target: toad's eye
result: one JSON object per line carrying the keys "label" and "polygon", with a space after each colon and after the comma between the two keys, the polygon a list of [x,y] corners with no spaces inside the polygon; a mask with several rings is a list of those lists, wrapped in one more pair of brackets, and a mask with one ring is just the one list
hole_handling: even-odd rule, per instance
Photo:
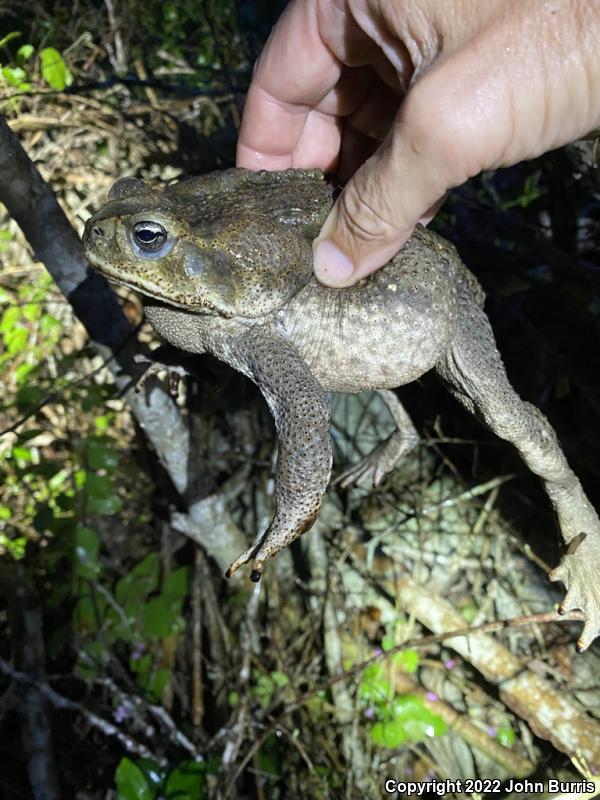
{"label": "toad's eye", "polygon": [[161,249],[167,240],[168,236],[166,229],[158,223],[150,221],[140,221],[133,226],[132,235],[136,245],[143,251],[149,253],[155,253]]}

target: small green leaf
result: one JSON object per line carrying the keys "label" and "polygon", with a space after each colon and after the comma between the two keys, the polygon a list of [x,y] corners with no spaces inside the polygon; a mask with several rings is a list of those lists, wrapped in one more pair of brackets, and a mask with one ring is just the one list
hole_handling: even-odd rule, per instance
{"label": "small green leaf", "polygon": [[27,541],[24,537],[18,537],[11,539],[4,534],[0,532],[0,548],[4,548],[16,562],[24,557],[26,549]]}
{"label": "small green leaf", "polygon": [[162,594],[149,600],[144,606],[142,613],[142,627],[144,635],[148,638],[162,639],[174,633],[181,632],[183,625],[183,621],[180,615],[182,604],[181,599]]}
{"label": "small green leaf", "polygon": [[499,727],[496,733],[496,738],[503,746],[508,747],[512,747],[515,741],[515,733],[511,726]]}
{"label": "small green leaf", "polygon": [[271,679],[276,686],[281,687],[286,687],[289,683],[288,677],[283,673],[277,670],[271,672],[270,675]]}
{"label": "small green leaf", "polygon": [[159,702],[167,685],[171,678],[171,670],[165,669],[156,669],[150,673],[149,679],[144,687],[146,690],[156,702]]}
{"label": "small green leaf", "polygon": [[23,316],[30,322],[34,322],[38,320],[41,316],[42,308],[40,304],[36,303],[28,303],[23,306],[22,311]]}
{"label": "small green leaf", "polygon": [[393,700],[392,707],[392,713],[394,717],[405,716],[421,717],[428,710],[425,704],[418,694],[407,693],[402,695],[396,695]]}
{"label": "small green leaf", "polygon": [[39,326],[40,333],[44,336],[56,335],[61,330],[61,322],[49,314],[44,314],[41,318]]}
{"label": "small green leaf", "polygon": [[42,73],[44,80],[55,90],[61,91],[72,83],[73,79],[72,75],[69,70],[60,53],[55,48],[50,47],[41,49],[40,54]]}
{"label": "small green leaf", "polygon": [[414,673],[418,667],[419,661],[419,653],[415,650],[405,650],[394,654],[393,659],[394,664],[399,667],[405,672],[410,673]]}
{"label": "small green leaf", "polygon": [[378,722],[373,725],[371,729],[371,735],[374,742],[379,746],[394,749],[398,747],[406,741],[403,726],[399,721],[388,721]]}
{"label": "small green leaf", "polygon": [[115,775],[117,791],[117,800],[152,800],[153,793],[143,772],[135,763],[124,756],[119,764]]}
{"label": "small green leaf", "polygon": [[0,333],[5,333],[11,331],[15,325],[20,320],[21,314],[21,309],[17,306],[14,305],[5,310],[0,321]]}
{"label": "small green leaf", "polygon": [[115,596],[118,603],[124,607],[128,606],[132,603],[140,604],[148,594],[156,590],[159,579],[159,562],[157,553],[151,553],[141,561],[136,564],[129,573],[118,581],[115,590]]}
{"label": "small green leaf", "polygon": [[13,87],[21,89],[24,89],[25,80],[27,76],[24,70],[20,67],[14,67],[6,66],[2,68],[2,74],[8,84]]}
{"label": "small green leaf", "polygon": [[19,31],[12,31],[5,35],[0,41],[0,47],[4,46],[9,42],[19,37],[23,34]]}
{"label": "small green leaf", "polygon": [[4,334],[4,342],[8,353],[15,355],[23,352],[27,346],[29,338],[29,332],[27,328],[21,327],[16,327],[11,331]]}
{"label": "small green leaf", "polygon": [[362,680],[359,687],[360,698],[367,703],[386,703],[389,699],[391,695],[391,688],[389,683],[383,676],[383,670],[380,664],[373,664],[365,669]]}
{"label": "small green leaf", "polygon": [[114,471],[118,464],[119,457],[111,445],[107,438],[93,437],[87,440],[85,451],[86,460],[89,468],[95,470],[104,469],[108,471]]}
{"label": "small green leaf", "polygon": [[186,597],[189,591],[189,567],[181,567],[168,574],[163,583],[162,593],[170,596],[174,598],[181,597]]}
{"label": "small green leaf", "polygon": [[228,703],[231,708],[235,708],[239,706],[240,698],[239,692],[233,690],[228,693]]}
{"label": "small green leaf", "polygon": [[36,369],[38,365],[23,363],[16,368],[14,373],[15,377],[16,384],[22,384],[32,371]]}
{"label": "small green leaf", "polygon": [[34,51],[33,45],[29,44],[24,44],[19,47],[16,56],[17,65],[22,66],[30,58]]}
{"label": "small green leaf", "polygon": [[106,514],[114,514],[121,510],[122,506],[122,501],[116,493],[113,487],[112,480],[107,476],[102,476],[91,473],[87,473],[85,481],[85,489],[87,510],[91,513]]}
{"label": "small green leaf", "polygon": [[12,449],[12,456],[19,461],[29,463],[31,462],[33,457],[31,449],[21,446],[14,446]]}
{"label": "small green leaf", "polygon": [[74,532],[73,537],[74,572],[80,577],[88,579],[93,579],[97,577],[101,570],[101,566],[98,561],[98,555],[100,547],[100,541],[97,533],[92,529],[82,525],[77,525]]}
{"label": "small green leaf", "polygon": [[72,617],[74,629],[81,632],[93,632],[96,628],[96,612],[91,597],[85,596],[80,598],[74,608]]}
{"label": "small green leaf", "polygon": [[166,800],[203,800],[205,794],[206,766],[204,762],[195,762],[190,760],[181,763],[170,774],[165,787],[165,796]]}
{"label": "small green leaf", "polygon": [[276,776],[281,776],[281,761],[278,752],[278,743],[276,737],[272,735],[266,739],[263,745],[259,750],[257,756],[258,767],[262,772]]}
{"label": "small green leaf", "polygon": [[144,774],[148,783],[157,791],[161,788],[166,774],[164,768],[152,759],[146,758],[141,758],[137,760],[137,764]]}
{"label": "small green leaf", "polygon": [[18,387],[15,399],[15,404],[20,413],[30,413],[40,405],[47,395],[43,387],[28,383]]}

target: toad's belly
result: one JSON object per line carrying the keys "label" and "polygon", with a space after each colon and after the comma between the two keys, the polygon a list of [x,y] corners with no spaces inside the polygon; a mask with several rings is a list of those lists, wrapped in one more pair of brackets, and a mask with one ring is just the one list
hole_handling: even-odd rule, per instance
{"label": "toad's belly", "polygon": [[326,293],[317,288],[318,298],[312,297],[308,286],[303,301],[287,308],[283,325],[285,334],[298,350],[322,385],[326,390],[352,393],[377,388],[393,388],[417,379],[437,363],[453,337],[457,316],[457,298],[452,290],[437,298],[430,293],[416,291],[389,298],[362,296],[359,303],[347,302],[347,289],[337,293]]}

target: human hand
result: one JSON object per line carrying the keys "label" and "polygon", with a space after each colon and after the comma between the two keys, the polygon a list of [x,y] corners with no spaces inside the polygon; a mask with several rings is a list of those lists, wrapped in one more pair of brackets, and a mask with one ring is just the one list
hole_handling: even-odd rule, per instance
{"label": "human hand", "polygon": [[448,190],[483,170],[514,164],[576,139],[600,124],[600,8],[595,0],[379,0],[292,0],[274,29],[259,59],[247,98],[238,147],[238,164],[252,169],[284,169],[290,167],[317,167],[350,178],[315,242],[315,273],[322,282],[332,286],[350,285],[387,262],[408,239],[417,221],[428,222]]}

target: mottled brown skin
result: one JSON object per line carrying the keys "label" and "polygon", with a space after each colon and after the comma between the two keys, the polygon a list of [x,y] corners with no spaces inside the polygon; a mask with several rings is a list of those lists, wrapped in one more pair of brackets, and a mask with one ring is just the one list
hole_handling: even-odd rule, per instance
{"label": "mottled brown skin", "polygon": [[[578,646],[584,650],[600,632],[600,522],[564,456],[551,425],[537,409],[519,398],[508,381],[483,305],[483,294],[474,276],[463,266],[452,244],[420,226],[398,255],[380,270],[349,289],[332,289],[319,284],[313,276],[311,243],[332,204],[334,191],[319,172],[302,170],[271,174],[231,170],[186,180],[158,192],[135,179],[121,179],[111,190],[108,203],[87,222],[84,240],[89,261],[108,278],[145,294],[146,315],[157,332],[172,345],[192,353],[210,352],[252,379],[260,388],[275,419],[280,445],[277,467],[276,514],[267,531],[229,568],[228,575],[253,560],[252,578],[258,581],[265,562],[314,524],[331,472],[328,391],[355,392],[401,386],[434,369],[453,395],[499,436],[513,444],[533,472],[540,476],[556,511],[565,545],[574,544],[550,576],[568,587],[562,610],[582,609],[586,621]],[[383,472],[413,445],[410,437],[387,443]],[[367,472],[381,478],[381,468]]]}

